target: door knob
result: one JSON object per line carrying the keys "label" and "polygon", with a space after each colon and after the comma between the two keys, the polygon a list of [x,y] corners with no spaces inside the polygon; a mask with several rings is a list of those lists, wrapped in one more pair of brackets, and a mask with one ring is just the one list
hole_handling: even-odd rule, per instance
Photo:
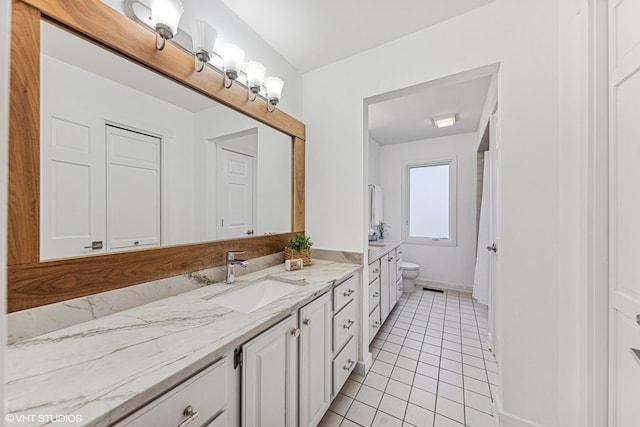
{"label": "door knob", "polygon": [[488,251],[494,251],[492,252],[497,253],[497,247],[495,243],[494,243],[490,246],[488,246],[486,247]]}

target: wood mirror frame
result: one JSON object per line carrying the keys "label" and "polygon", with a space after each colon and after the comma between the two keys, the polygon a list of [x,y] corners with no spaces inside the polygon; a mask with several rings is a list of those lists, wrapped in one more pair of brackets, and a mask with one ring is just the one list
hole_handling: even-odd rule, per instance
{"label": "wood mirror frame", "polygon": [[[246,89],[236,84],[225,90],[222,74],[208,66],[200,73],[194,71],[193,56],[169,42],[162,52],[155,49],[155,33],[126,17],[98,0],[85,1],[61,0],[12,0],[12,11],[10,85],[10,100],[7,274],[8,311],[13,312],[182,274],[224,264],[226,250],[246,250],[249,258],[281,252],[289,238],[296,232],[304,232],[305,205],[304,201],[305,169],[305,125],[282,111],[267,112],[265,99],[248,102]],[[153,70],[216,101],[278,130],[292,137],[292,232],[272,235],[165,247],[129,252],[113,253],[40,262],[40,22],[42,18],[128,59]]]}

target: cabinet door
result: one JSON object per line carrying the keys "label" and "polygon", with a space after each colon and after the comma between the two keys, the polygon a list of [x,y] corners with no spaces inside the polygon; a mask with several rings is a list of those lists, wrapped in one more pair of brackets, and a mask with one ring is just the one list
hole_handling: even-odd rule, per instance
{"label": "cabinet door", "polygon": [[328,408],[331,401],[331,325],[332,314],[330,294],[327,293],[304,307],[300,311],[300,327],[301,331],[300,344],[300,391],[299,395],[300,421],[300,427],[313,426],[317,425]]}
{"label": "cabinet door", "polygon": [[381,258],[380,268],[381,266],[380,277],[380,285],[381,289],[380,300],[380,307],[381,321],[384,322],[389,314],[390,310],[390,298],[389,267],[389,259],[388,255]]}
{"label": "cabinet door", "polygon": [[297,369],[297,341],[300,331],[297,326],[297,315],[291,315],[267,331],[243,345],[242,392],[242,427],[270,427],[274,426],[297,427],[297,384],[298,380]]}

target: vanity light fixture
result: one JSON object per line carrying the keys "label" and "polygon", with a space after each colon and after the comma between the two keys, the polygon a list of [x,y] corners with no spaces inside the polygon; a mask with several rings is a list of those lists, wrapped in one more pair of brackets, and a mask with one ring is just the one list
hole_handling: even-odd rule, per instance
{"label": "vanity light fixture", "polygon": [[221,55],[223,62],[224,84],[224,88],[230,88],[235,80],[237,79],[244,59],[245,53],[243,50],[236,45],[231,43],[222,43],[222,50]]}
{"label": "vanity light fixture", "polygon": [[433,122],[436,127],[439,128],[449,127],[454,125],[456,121],[456,114],[451,114],[437,117],[433,117]]}
{"label": "vanity light fixture", "polygon": [[179,22],[184,10],[180,0],[151,0],[150,5],[152,22],[154,23],[156,34],[156,48],[160,51],[164,49],[167,40],[172,39],[177,32]]}
{"label": "vanity light fixture", "polygon": [[251,103],[257,98],[257,94],[260,92],[264,82],[264,78],[266,71],[265,66],[260,63],[256,61],[250,61],[244,64],[244,70],[246,74],[247,80],[248,98]]}
{"label": "vanity light fixture", "polygon": [[283,88],[284,82],[280,79],[276,77],[267,77],[265,80],[265,84],[267,96],[267,111],[271,112],[275,111],[276,107],[280,100],[281,94]]}
{"label": "vanity light fixture", "polygon": [[204,68],[205,64],[209,62],[213,54],[213,50],[217,35],[217,31],[205,21],[199,19],[195,19],[192,31],[193,46],[195,62],[195,70],[200,73]]}

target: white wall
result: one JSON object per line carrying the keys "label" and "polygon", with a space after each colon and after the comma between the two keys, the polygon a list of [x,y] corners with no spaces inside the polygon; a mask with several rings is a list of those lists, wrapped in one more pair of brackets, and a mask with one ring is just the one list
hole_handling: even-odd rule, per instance
{"label": "white wall", "polygon": [[403,257],[405,261],[417,263],[420,267],[419,280],[442,283],[471,290],[473,285],[476,245],[476,204],[477,132],[472,132],[453,136],[382,146],[380,150],[380,182],[385,191],[384,207],[385,219],[390,225],[389,240],[402,240],[402,228],[403,178],[406,162],[447,160],[455,157],[457,161],[457,246],[449,246],[406,243],[403,247]]}
{"label": "white wall", "polygon": [[[297,118],[302,117],[302,80],[301,73],[290,64],[268,44],[250,27],[229,9],[219,0],[182,0],[184,12],[179,26],[191,34],[190,26],[195,18],[202,19],[217,29],[218,37],[236,44],[246,52],[246,60],[257,60],[266,66],[268,75],[280,77],[285,83],[280,104],[278,108]],[[101,0],[106,4],[122,13],[122,0]]]}
{"label": "white wall", "polygon": [[[503,292],[503,342],[508,343],[502,354],[502,422],[505,427],[532,424],[558,426],[561,397],[558,393],[558,312],[558,194],[558,0],[515,2],[508,0],[497,0],[487,6],[371,50],[303,75],[304,119],[307,125],[307,230],[318,246],[363,252],[365,243],[364,116],[363,99],[373,96],[497,62],[501,64],[498,86],[502,113],[502,198],[502,243],[501,247]],[[403,63],[402,71],[390,72],[389,64]]]}
{"label": "white wall", "polygon": [[8,112],[8,97],[9,87],[8,80],[9,68],[11,0],[1,0],[0,5],[0,316],[0,358],[0,419],[5,420],[5,395],[4,391],[5,377],[5,360],[4,356],[7,333],[6,332],[6,291],[7,287],[6,278],[6,248],[7,236],[6,232],[7,222],[7,182]]}
{"label": "white wall", "polygon": [[381,164],[380,159],[381,147],[377,141],[371,137],[369,137],[369,153],[368,158],[369,162],[368,173],[369,178],[367,184],[377,185],[381,185],[380,178],[380,172]]}
{"label": "white wall", "polygon": [[[92,74],[48,56],[42,56],[41,66],[42,70],[41,91],[43,118],[53,107],[55,111],[75,109],[85,117],[97,118],[101,123],[106,120],[163,136],[162,154],[163,158],[163,213],[163,241],[169,244],[192,242],[194,238],[193,220],[194,178],[192,171],[194,162],[194,116],[191,112],[102,77]],[[42,126],[49,125],[43,121]]]}

